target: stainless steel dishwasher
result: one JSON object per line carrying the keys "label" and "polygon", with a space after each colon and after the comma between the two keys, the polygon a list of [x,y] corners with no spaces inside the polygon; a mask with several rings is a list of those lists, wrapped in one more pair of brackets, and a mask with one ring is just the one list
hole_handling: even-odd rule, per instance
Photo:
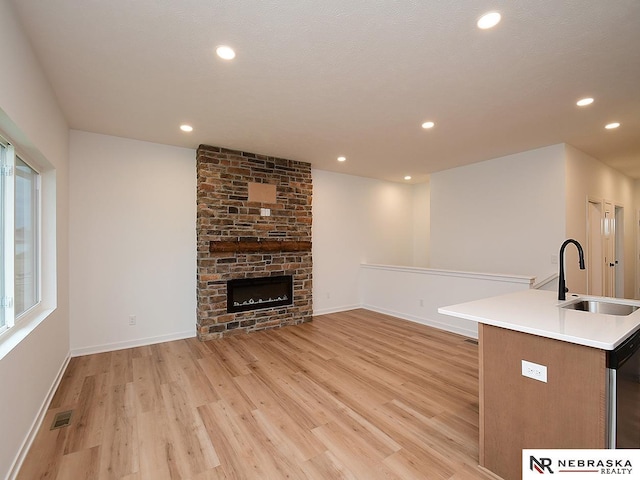
{"label": "stainless steel dishwasher", "polygon": [[608,393],[607,405],[608,443],[609,448],[629,449],[640,449],[640,331],[636,331],[613,351],[608,352],[607,359]]}

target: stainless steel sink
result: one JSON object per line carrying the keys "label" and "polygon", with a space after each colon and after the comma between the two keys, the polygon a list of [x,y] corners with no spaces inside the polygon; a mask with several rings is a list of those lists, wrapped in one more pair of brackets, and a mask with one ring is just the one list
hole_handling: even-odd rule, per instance
{"label": "stainless steel sink", "polygon": [[639,309],[639,306],[635,305],[616,303],[600,300],[590,300],[580,299],[562,306],[560,307],[563,308],[588,312],[612,315],[621,316],[627,316]]}

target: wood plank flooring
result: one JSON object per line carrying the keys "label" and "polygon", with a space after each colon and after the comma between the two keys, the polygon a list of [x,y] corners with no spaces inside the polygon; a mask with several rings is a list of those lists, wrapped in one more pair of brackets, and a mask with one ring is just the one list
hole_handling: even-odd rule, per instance
{"label": "wood plank flooring", "polygon": [[[316,317],[312,323],[207,342],[190,339],[87,356],[72,358],[17,479],[22,480],[47,479],[71,480],[88,479],[154,480],[175,479],[203,480],[222,479],[452,479],[496,479],[478,466],[478,371],[477,346],[456,335],[368,311],[356,310]],[[49,431],[56,413],[73,409],[71,426]]]}

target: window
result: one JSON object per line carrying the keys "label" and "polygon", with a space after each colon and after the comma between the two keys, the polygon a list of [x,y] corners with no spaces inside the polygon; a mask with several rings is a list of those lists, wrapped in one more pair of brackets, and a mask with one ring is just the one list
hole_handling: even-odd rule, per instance
{"label": "window", "polygon": [[0,137],[0,158],[2,175],[0,179],[0,233],[2,240],[2,247],[0,251],[0,264],[3,273],[0,279],[0,333],[13,326],[23,314],[39,303],[40,299],[39,250],[40,210],[40,174],[15,153],[14,147]]}

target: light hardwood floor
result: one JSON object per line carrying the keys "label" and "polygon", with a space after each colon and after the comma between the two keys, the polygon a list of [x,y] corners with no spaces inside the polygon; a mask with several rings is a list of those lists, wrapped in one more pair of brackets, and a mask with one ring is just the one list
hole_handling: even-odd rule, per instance
{"label": "light hardwood floor", "polygon": [[[463,337],[364,310],[357,310],[316,317],[312,323],[202,343],[192,339],[73,358],[53,399],[42,426],[21,469],[18,480],[51,479],[69,480],[88,479],[157,480],[170,479],[208,480],[213,479],[489,479],[496,478],[478,467],[478,348]],[[55,414],[73,408],[71,426],[49,431]]]}

